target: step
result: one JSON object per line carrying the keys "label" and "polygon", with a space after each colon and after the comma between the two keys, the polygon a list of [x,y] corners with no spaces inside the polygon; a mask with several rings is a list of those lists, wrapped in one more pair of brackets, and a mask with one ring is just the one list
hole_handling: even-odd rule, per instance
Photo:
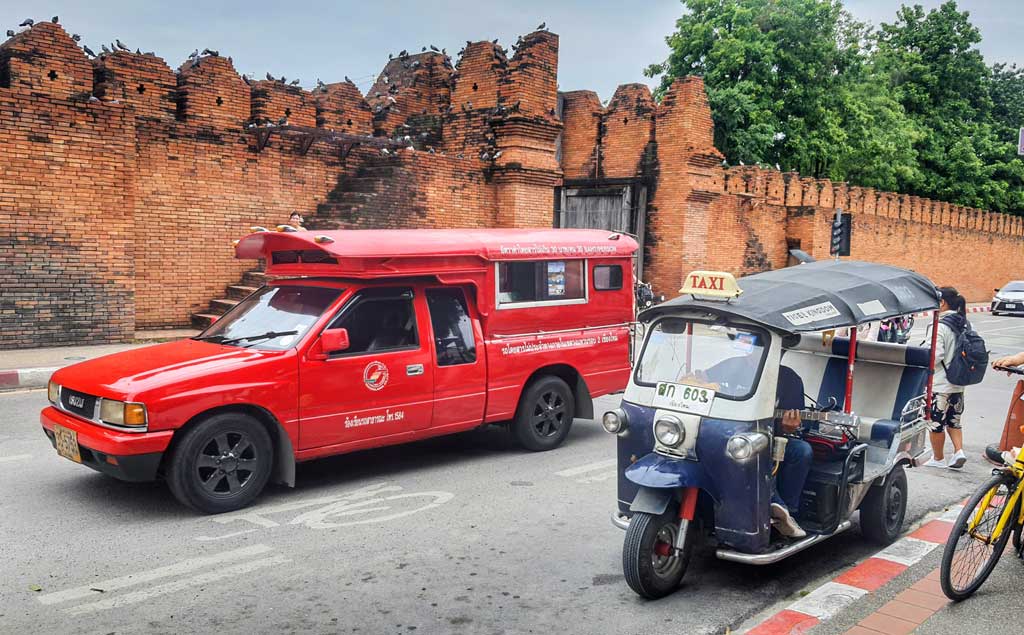
{"label": "step", "polygon": [[191,322],[194,327],[202,330],[208,327],[221,316],[209,313],[193,313],[191,316]]}
{"label": "step", "polygon": [[259,287],[240,284],[227,286],[228,298],[239,300],[243,299],[257,290]]}
{"label": "step", "polygon": [[382,185],[380,177],[364,176],[348,177],[340,186],[340,192],[366,192],[364,193],[374,192]]}
{"label": "step", "polygon": [[377,192],[342,191],[330,194],[324,204],[329,206],[333,203],[361,204],[369,201],[377,197]]}
{"label": "step", "polygon": [[357,173],[357,177],[376,178],[391,178],[397,175],[401,168],[397,166],[383,165],[384,166],[372,165],[360,167]]}
{"label": "step", "polygon": [[242,284],[245,286],[258,288],[264,286],[270,278],[263,271],[254,270],[244,273],[242,279]]}
{"label": "step", "polygon": [[233,308],[234,306],[238,304],[239,300],[226,298],[217,299],[211,300],[209,312],[213,314],[222,314]]}

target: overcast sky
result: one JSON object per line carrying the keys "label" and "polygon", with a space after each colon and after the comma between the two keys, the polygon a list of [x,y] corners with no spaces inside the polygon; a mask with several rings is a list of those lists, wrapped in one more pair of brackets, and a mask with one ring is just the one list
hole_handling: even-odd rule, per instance
{"label": "overcast sky", "polygon": [[[643,67],[668,56],[664,39],[684,9],[678,0],[437,0],[430,2],[404,2],[396,0],[303,0],[296,2],[253,0],[159,2],[143,0],[0,0],[0,33],[28,18],[45,19],[58,13],[67,31],[82,34],[82,42],[98,51],[101,43],[119,38],[132,48],[155,52],[175,68],[193,49],[209,47],[233,57],[238,71],[262,77],[265,72],[301,79],[310,88],[318,77],[327,83],[349,76],[365,91],[386,62],[388,53],[435,44],[454,54],[468,41],[498,38],[505,46],[546,20],[549,29],[560,35],[560,89],[593,89],[606,100],[620,83],[651,81],[643,76]],[[1023,0],[963,0],[960,6],[969,10],[984,39],[981,48],[989,61],[1024,62],[1019,36],[1024,30]],[[890,0],[847,0],[846,5],[857,18],[869,22],[892,21],[897,3]],[[940,0],[918,0],[926,7],[939,6]]]}

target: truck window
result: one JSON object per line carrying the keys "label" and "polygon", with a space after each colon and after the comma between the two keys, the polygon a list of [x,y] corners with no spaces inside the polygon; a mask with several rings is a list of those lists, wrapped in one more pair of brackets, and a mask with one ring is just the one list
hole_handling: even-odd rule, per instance
{"label": "truck window", "polygon": [[449,366],[476,362],[476,353],[472,322],[469,315],[463,291],[460,289],[445,288],[441,289],[427,289],[426,294],[435,340],[435,350],[438,366]]}
{"label": "truck window", "polygon": [[418,347],[419,343],[416,322],[412,291],[407,289],[371,289],[359,293],[342,311],[329,328],[347,328],[349,336],[350,346],[343,354],[348,355],[362,353],[391,351]]}
{"label": "truck window", "polygon": [[499,277],[498,302],[499,308],[511,308],[505,305],[528,306],[537,303],[560,303],[586,301],[586,286],[584,260],[552,260],[551,261],[503,262],[496,263]]}
{"label": "truck window", "polygon": [[596,265],[594,268],[594,288],[597,290],[617,290],[621,289],[623,280],[622,269],[621,265]]}

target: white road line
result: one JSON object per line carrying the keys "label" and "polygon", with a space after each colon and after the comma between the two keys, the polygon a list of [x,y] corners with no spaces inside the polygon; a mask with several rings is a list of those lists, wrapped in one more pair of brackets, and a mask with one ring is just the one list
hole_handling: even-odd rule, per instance
{"label": "white road line", "polygon": [[209,566],[259,555],[272,551],[270,546],[259,544],[208,556],[189,559],[181,562],[136,574],[131,574],[104,581],[95,582],[79,587],[37,596],[37,600],[44,605],[49,605],[96,596],[97,592],[91,589],[96,588],[109,592],[149,582],[158,579],[185,574]]}
{"label": "white road line", "polygon": [[244,563],[170,582],[124,595],[68,608],[66,612],[75,616],[123,607],[127,605],[140,603],[161,595],[177,592],[193,586],[198,586],[246,574],[262,568],[283,564],[292,561],[288,558],[279,555]]}
{"label": "white road line", "polygon": [[555,473],[556,476],[571,477],[593,471],[601,470],[616,466],[617,464],[617,459],[610,459],[563,470]]}
{"label": "white road line", "polygon": [[617,470],[609,470],[608,472],[584,477],[576,480],[576,482],[583,484],[587,484],[587,483],[604,481],[617,476]]}
{"label": "white road line", "polygon": [[23,454],[19,455],[11,455],[13,456],[0,457],[0,463],[31,459],[33,455],[27,454]]}

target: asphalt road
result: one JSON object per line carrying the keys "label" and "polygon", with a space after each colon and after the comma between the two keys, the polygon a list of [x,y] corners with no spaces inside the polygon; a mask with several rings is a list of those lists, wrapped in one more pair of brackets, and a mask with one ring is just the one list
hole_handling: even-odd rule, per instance
{"label": "asphalt road", "polygon": [[[877,549],[852,530],[781,563],[763,568],[717,561],[709,548],[697,553],[680,592],[656,603],[639,600],[623,583],[620,560],[623,533],[608,522],[615,500],[614,439],[593,422],[578,420],[567,443],[557,451],[535,454],[518,451],[502,430],[493,429],[300,465],[297,488],[272,487],[251,510],[215,517],[199,516],[178,505],[162,484],[123,484],[58,457],[38,427],[37,412],[46,404],[44,391],[0,394],[0,632],[171,632],[548,633],[647,632],[721,633],[775,603],[793,597]],[[1013,380],[991,372],[982,385],[968,389],[965,434],[971,461],[963,472],[911,469],[909,527],[928,513],[963,498],[988,470],[978,456],[983,446],[999,437]],[[996,354],[1024,349],[1024,319],[971,316]],[[600,399],[599,409],[617,403],[617,397]]]}

